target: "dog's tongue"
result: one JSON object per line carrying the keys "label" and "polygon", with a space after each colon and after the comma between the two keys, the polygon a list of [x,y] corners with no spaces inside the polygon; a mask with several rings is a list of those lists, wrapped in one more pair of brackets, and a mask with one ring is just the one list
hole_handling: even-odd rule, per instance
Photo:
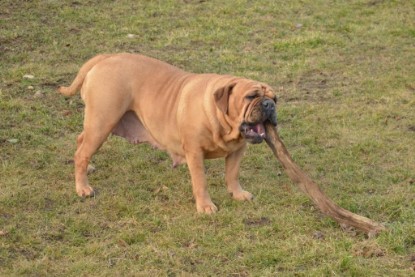
{"label": "dog's tongue", "polygon": [[266,137],[266,133],[264,125],[262,123],[258,123],[258,124],[254,126],[254,131],[263,138],[265,138]]}

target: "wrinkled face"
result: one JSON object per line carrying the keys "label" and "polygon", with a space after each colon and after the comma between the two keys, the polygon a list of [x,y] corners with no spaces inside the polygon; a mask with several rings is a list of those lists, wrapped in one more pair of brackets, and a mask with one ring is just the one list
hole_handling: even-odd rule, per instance
{"label": "wrinkled face", "polygon": [[276,108],[276,103],[277,99],[272,90],[268,85],[250,80],[242,79],[229,86],[222,97],[227,97],[227,107],[223,111],[233,123],[238,125],[241,134],[249,143],[261,143],[266,136],[264,124],[268,121],[275,126],[277,125]]}

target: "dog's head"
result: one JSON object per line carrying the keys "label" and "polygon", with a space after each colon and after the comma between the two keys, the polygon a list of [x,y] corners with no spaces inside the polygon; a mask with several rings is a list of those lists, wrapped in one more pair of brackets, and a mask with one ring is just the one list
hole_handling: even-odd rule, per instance
{"label": "dog's head", "polygon": [[218,108],[225,116],[226,121],[230,123],[231,126],[238,128],[242,137],[251,143],[261,143],[266,136],[264,124],[268,121],[275,126],[277,125],[276,106],[277,99],[271,87],[265,84],[245,79],[238,79],[238,80],[229,84],[224,87],[217,90],[214,94],[215,101]]}

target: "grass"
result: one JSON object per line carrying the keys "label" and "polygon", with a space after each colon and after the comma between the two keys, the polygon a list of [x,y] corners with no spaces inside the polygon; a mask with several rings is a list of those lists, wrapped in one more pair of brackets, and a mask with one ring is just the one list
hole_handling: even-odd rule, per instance
{"label": "grass", "polygon": [[[224,1],[98,1],[4,1],[0,5],[0,276],[337,276],[413,276],[415,268],[415,154],[415,69],[414,65],[415,11],[412,1],[355,0],[351,1],[244,1],[240,0]],[[250,146],[242,164],[241,181],[247,189],[257,196],[253,203],[238,203],[231,200],[224,187],[224,161],[216,160],[206,161],[211,196],[221,210],[213,216],[197,215],[193,201],[189,174],[185,165],[173,170],[168,155],[144,145],[134,146],[119,138],[111,137],[92,161],[97,169],[89,178],[99,195],[91,199],[80,199],[75,195],[72,157],[74,152],[76,135],[81,131],[83,105],[79,97],[65,98],[55,93],[57,85],[70,84],[81,64],[96,53],[133,52],[159,58],[192,72],[212,72],[238,75],[272,84],[279,97],[278,115],[281,135],[293,157],[322,187],[341,206],[384,223],[389,229],[376,238],[368,240],[362,235],[344,231],[333,221],[321,215],[311,203],[288,179],[266,145]],[[23,78],[27,74],[34,75],[33,79]]]}

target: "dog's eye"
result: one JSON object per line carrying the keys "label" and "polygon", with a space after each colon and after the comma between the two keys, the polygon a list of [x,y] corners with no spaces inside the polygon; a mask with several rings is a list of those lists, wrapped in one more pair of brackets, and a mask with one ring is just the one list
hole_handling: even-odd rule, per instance
{"label": "dog's eye", "polygon": [[254,92],[255,93],[252,93],[246,96],[245,98],[249,100],[252,100],[256,98],[257,96],[258,98],[258,93]]}

